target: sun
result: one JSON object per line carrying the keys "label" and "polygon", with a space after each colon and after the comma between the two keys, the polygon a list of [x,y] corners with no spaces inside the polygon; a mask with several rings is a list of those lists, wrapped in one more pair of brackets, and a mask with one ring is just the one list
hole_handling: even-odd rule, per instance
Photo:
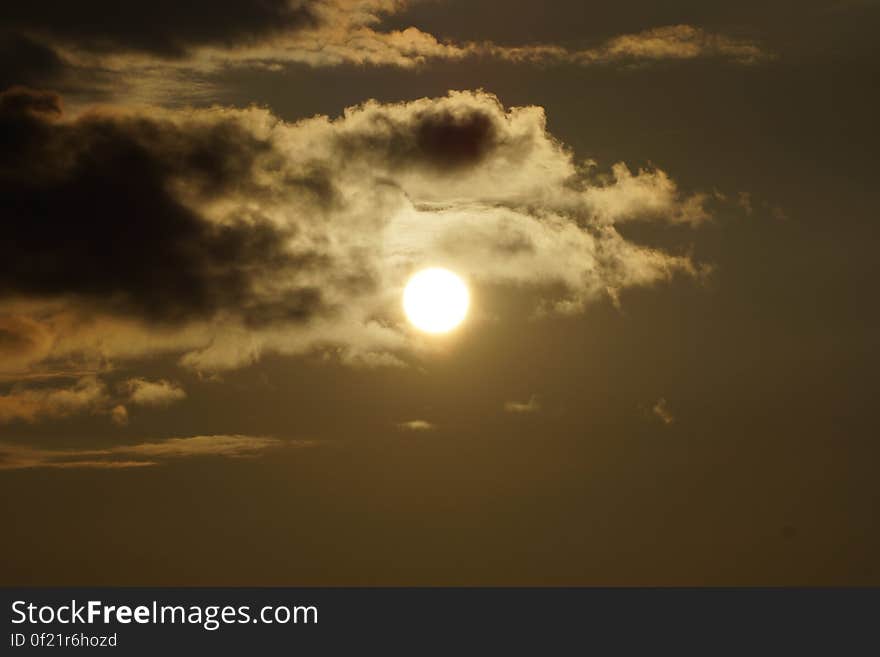
{"label": "sun", "polygon": [[406,316],[413,325],[423,331],[436,334],[450,332],[463,321],[469,308],[470,298],[468,288],[460,277],[451,271],[440,268],[428,268],[418,272],[411,277],[404,290],[403,305]]}

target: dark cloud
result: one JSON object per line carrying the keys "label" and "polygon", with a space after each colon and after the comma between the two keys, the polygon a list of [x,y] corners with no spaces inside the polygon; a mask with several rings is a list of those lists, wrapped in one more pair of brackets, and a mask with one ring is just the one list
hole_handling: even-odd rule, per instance
{"label": "dark cloud", "polygon": [[34,360],[38,360],[47,354],[51,347],[52,339],[48,331],[39,323],[24,317],[11,316],[0,313],[0,375],[6,370],[15,370]]}
{"label": "dark cloud", "polygon": [[513,159],[524,156],[531,145],[532,135],[511,135],[503,124],[505,116],[493,105],[449,108],[441,105],[424,107],[414,112],[403,114],[392,109],[368,105],[364,107],[369,118],[354,129],[338,134],[336,147],[344,153],[362,157],[366,154],[395,169],[419,166],[439,172],[457,173],[462,169],[479,165],[501,148]]}
{"label": "dark cloud", "polygon": [[0,33],[0,90],[15,85],[38,85],[49,84],[60,76],[64,68],[64,63],[53,49],[21,34],[7,33]]}
{"label": "dark cloud", "polygon": [[37,342],[35,339],[35,326],[22,318],[14,317],[5,317],[0,314],[0,354],[11,357],[15,354],[23,351],[27,352],[37,348]]}
{"label": "dark cloud", "polygon": [[0,94],[0,119],[9,120],[8,129],[4,137],[13,140],[13,146],[25,136],[11,130],[14,125],[13,120],[17,117],[21,119],[22,123],[31,123],[35,117],[29,115],[53,115],[60,116],[62,112],[62,104],[61,97],[54,92],[38,90],[22,86],[14,86]]}
{"label": "dark cloud", "polygon": [[140,51],[166,56],[183,56],[191,46],[206,45],[230,46],[296,28],[314,25],[317,20],[312,9],[316,2],[283,0],[251,0],[239,1],[193,0],[182,2],[175,0],[136,0],[122,4],[109,0],[90,0],[86,2],[71,2],[64,0],[37,0],[30,2],[16,2],[4,7],[4,22],[7,27],[36,33],[92,51]]}
{"label": "dark cloud", "polygon": [[485,156],[495,145],[497,132],[489,114],[475,110],[459,116],[447,111],[417,116],[415,131],[416,137],[415,142],[420,155],[439,166],[453,168],[477,162]]}
{"label": "dark cloud", "polygon": [[321,292],[309,285],[274,297],[270,309],[263,302],[251,304],[251,289],[255,278],[326,266],[327,262],[314,254],[295,254],[284,248],[290,228],[280,228],[258,216],[236,216],[224,222],[209,221],[181,200],[173,185],[184,183],[189,194],[208,201],[244,188],[255,195],[261,193],[249,172],[255,157],[273,148],[230,120],[182,127],[166,120],[136,116],[90,115],[74,122],[59,122],[60,100],[53,94],[18,88],[0,94],[0,137],[7,146],[0,155],[0,211],[5,229],[16,236],[0,243],[0,295],[45,297],[76,296],[114,311],[134,314],[151,321],[178,321],[210,316],[222,309],[233,309],[249,322],[304,319],[321,309]]}

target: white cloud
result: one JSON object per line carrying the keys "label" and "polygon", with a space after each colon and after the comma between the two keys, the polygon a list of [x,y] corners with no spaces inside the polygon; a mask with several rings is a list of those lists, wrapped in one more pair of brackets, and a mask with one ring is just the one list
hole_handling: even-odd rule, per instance
{"label": "white cloud", "polygon": [[165,380],[151,381],[141,378],[135,378],[127,380],[122,388],[127,392],[129,403],[142,406],[165,406],[186,398],[186,392],[176,384]]}
{"label": "white cloud", "polygon": [[433,431],[437,426],[425,420],[416,419],[398,423],[397,425],[398,429],[405,431],[418,432]]}
{"label": "white cloud", "polygon": [[533,413],[540,411],[541,407],[538,398],[534,394],[525,402],[509,401],[504,404],[504,409],[506,412],[518,414]]}

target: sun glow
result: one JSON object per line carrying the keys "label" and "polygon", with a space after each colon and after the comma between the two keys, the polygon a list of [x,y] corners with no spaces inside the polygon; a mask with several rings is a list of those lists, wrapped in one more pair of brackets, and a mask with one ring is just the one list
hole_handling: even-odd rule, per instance
{"label": "sun glow", "polygon": [[411,277],[405,288],[403,296],[403,305],[406,316],[415,327],[429,333],[445,333],[452,330],[464,320],[468,310],[470,299],[469,291],[463,280],[451,271],[440,268],[429,268],[418,272]]}

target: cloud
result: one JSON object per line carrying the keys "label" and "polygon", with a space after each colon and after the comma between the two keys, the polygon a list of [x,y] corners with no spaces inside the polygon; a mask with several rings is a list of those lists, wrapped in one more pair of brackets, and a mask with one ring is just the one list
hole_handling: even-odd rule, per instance
{"label": "cloud", "polygon": [[32,422],[44,419],[56,419],[86,412],[99,412],[109,403],[109,396],[105,385],[95,377],[83,377],[69,388],[49,388],[27,389],[17,386],[8,393],[0,396],[0,424],[17,420]]}
{"label": "cloud", "polygon": [[572,49],[553,44],[537,44],[518,46],[504,46],[489,42],[465,44],[462,48],[465,54],[486,56],[517,63],[548,64],[566,64],[582,66],[621,64],[643,64],[662,61],[707,58],[720,58],[744,65],[751,65],[773,58],[773,54],[767,51],[755,41],[707,31],[701,27],[685,24],[655,27],[638,32],[616,35],[593,47],[581,49]]}
{"label": "cloud", "polygon": [[398,423],[397,426],[399,430],[414,432],[423,432],[435,430],[436,425],[424,420],[417,419]]}
{"label": "cloud", "polygon": [[692,59],[704,57],[722,57],[744,64],[753,64],[771,56],[758,45],[752,41],[709,32],[699,27],[685,24],[679,24],[648,29],[640,32],[613,37],[597,48],[573,52],[569,56],[573,61],[584,64],[621,61],[647,61]]}
{"label": "cloud", "polygon": [[0,424],[15,421],[32,423],[44,420],[64,418],[80,414],[108,415],[115,424],[122,426],[128,423],[129,415],[126,406],[121,401],[137,406],[154,407],[165,406],[185,398],[186,394],[182,388],[165,380],[151,381],[140,378],[131,379],[120,385],[124,400],[112,395],[104,382],[94,375],[85,375],[66,387],[50,386],[28,386],[20,382],[14,385],[9,392],[0,395]]}
{"label": "cloud", "polygon": [[651,286],[677,276],[702,277],[709,270],[687,255],[646,247],[624,237],[616,227],[625,222],[646,221],[697,226],[709,219],[708,195],[683,193],[669,175],[658,169],[631,170],[620,162],[606,172],[590,161],[581,161],[547,131],[544,110],[537,106],[505,108],[495,96],[478,90],[388,105],[369,100],[332,119],[322,115],[287,124],[263,109],[123,109],[98,106],[68,118],[56,94],[18,88],[0,94],[0,134],[7,145],[0,154],[0,216],[14,240],[0,241],[0,349],[16,355],[4,364],[6,376],[33,376],[82,369],[98,372],[114,363],[177,353],[183,366],[204,374],[246,366],[268,353],[297,354],[319,351],[355,366],[400,366],[425,346],[400,315],[399,296],[409,274],[427,263],[443,263],[477,284],[508,285],[531,289],[542,297],[541,312],[577,313],[597,298],[618,299],[622,289]]}
{"label": "cloud", "polygon": [[509,401],[504,404],[504,411],[511,413],[516,413],[520,414],[527,413],[533,413],[538,412],[541,408],[538,398],[532,395],[527,402],[523,402]]}
{"label": "cloud", "polygon": [[22,34],[0,32],[0,89],[23,83],[36,84],[46,84],[54,82],[60,78],[65,67],[64,62],[56,52],[50,47]]}
{"label": "cloud", "polygon": [[306,441],[285,442],[272,438],[237,435],[211,435],[180,438],[172,438],[156,442],[143,443],[135,445],[114,447],[107,451],[112,455],[132,456],[152,458],[176,458],[200,456],[213,456],[242,457],[282,445],[309,446],[313,443]]}
{"label": "cloud", "polygon": [[669,223],[698,225],[708,220],[710,216],[706,208],[708,194],[695,194],[683,200],[674,181],[664,171],[640,169],[635,176],[624,163],[615,163],[606,179],[609,184],[592,187],[584,191],[585,200],[593,207],[597,219],[613,224],[654,217],[658,217]]}
{"label": "cloud", "polygon": [[[279,316],[298,317],[320,309],[320,293],[309,285],[286,290],[269,304],[258,303],[248,306],[248,287],[254,272],[275,273],[321,265],[312,253],[288,253],[282,248],[287,232],[260,217],[240,213],[217,222],[206,222],[190,205],[218,201],[231,192],[248,194],[254,159],[271,146],[236,121],[217,120],[184,126],[168,120],[151,121],[144,116],[88,116],[73,124],[54,120],[60,113],[60,102],[55,95],[16,88],[0,94],[0,131],[8,142],[4,166],[17,159],[19,165],[0,174],[0,191],[7,206],[8,227],[17,237],[0,245],[0,258],[5,264],[0,279],[0,292],[49,297],[62,293],[162,322],[174,322],[192,317],[212,315],[225,307],[244,308],[247,320],[257,323]],[[284,180],[291,190],[301,183],[306,195],[323,180]],[[186,187],[175,193],[171,186]]]}
{"label": "cloud", "polygon": [[238,435],[210,435],[167,439],[159,441],[97,449],[36,448],[18,444],[0,443],[0,470],[10,470],[40,468],[70,469],[78,468],[113,469],[153,466],[170,459],[205,457],[247,458],[256,456],[268,450],[284,447],[308,447],[316,444],[311,441],[283,441],[273,438]]}
{"label": "cloud", "polygon": [[15,28],[46,37],[59,43],[98,53],[119,52],[145,52],[165,57],[181,57],[195,47],[209,45],[229,46],[294,31],[316,23],[314,8],[323,3],[285,0],[236,1],[210,0],[189,0],[183,3],[170,0],[134,0],[127,3],[123,13],[114,0],[90,0],[84,4],[52,0],[35,0],[31,2],[11,4],[4,12],[4,23],[7,28]]}
{"label": "cloud", "polygon": [[[438,61],[463,61],[476,58],[493,59],[517,65],[555,65],[598,66],[648,64],[655,62],[716,58],[742,65],[753,65],[775,57],[755,41],[710,32],[700,27],[685,24],[665,26],[614,36],[591,48],[573,49],[550,43],[512,46],[485,41],[457,42],[441,39],[416,27],[385,32],[375,28],[382,19],[383,11],[350,12],[350,4],[328,2],[315,4],[316,23],[268,38],[226,45],[215,44],[189,50],[184,58],[157,60],[154,55],[123,51],[110,57],[73,47],[64,51],[64,60],[76,73],[80,84],[93,86],[99,93],[137,99],[162,98],[169,100],[181,93],[181,84],[168,84],[169,79],[204,80],[232,66],[276,70],[292,64],[303,64],[313,67],[331,67],[343,65],[380,66],[410,69]],[[363,2],[361,6],[380,5],[386,10],[389,3],[379,0],[375,3]],[[114,94],[112,87],[121,86],[125,94]],[[189,93],[199,94],[199,88]]]}
{"label": "cloud", "polygon": [[652,408],[652,413],[657,417],[658,417],[663,424],[669,425],[675,422],[675,418],[668,406],[668,404],[665,398],[659,398]]}
{"label": "cloud", "polygon": [[8,315],[0,314],[0,374],[21,371],[33,362],[38,361],[45,357],[51,350],[52,337],[49,329],[37,321],[24,316]]}
{"label": "cloud", "polygon": [[213,91],[212,75],[235,68],[278,69],[293,63],[321,67],[347,64],[412,68],[434,61],[458,61],[480,57],[522,64],[591,66],[716,57],[742,64],[754,64],[771,56],[753,40],[716,33],[688,24],[660,26],[642,31],[611,36],[591,47],[578,49],[551,43],[503,45],[488,41],[456,41],[440,38],[413,25],[402,29],[382,30],[384,20],[407,9],[405,0],[276,0],[211,2],[207,0],[185,2],[131,0],[122,13],[108,0],[94,0],[86,4],[36,0],[17,4],[4,13],[5,34],[0,41],[0,54],[7,53],[17,64],[0,77],[7,84],[37,84],[62,83],[86,97],[112,97],[129,103],[160,99],[177,104]]}
{"label": "cloud", "polygon": [[128,411],[125,406],[120,404],[113,407],[110,412],[110,416],[113,423],[119,426],[123,426],[128,424],[129,418]]}
{"label": "cloud", "polygon": [[186,392],[180,387],[175,384],[165,380],[151,381],[141,378],[127,380],[123,386],[128,395],[128,400],[130,404],[145,406],[165,406],[186,398]]}

